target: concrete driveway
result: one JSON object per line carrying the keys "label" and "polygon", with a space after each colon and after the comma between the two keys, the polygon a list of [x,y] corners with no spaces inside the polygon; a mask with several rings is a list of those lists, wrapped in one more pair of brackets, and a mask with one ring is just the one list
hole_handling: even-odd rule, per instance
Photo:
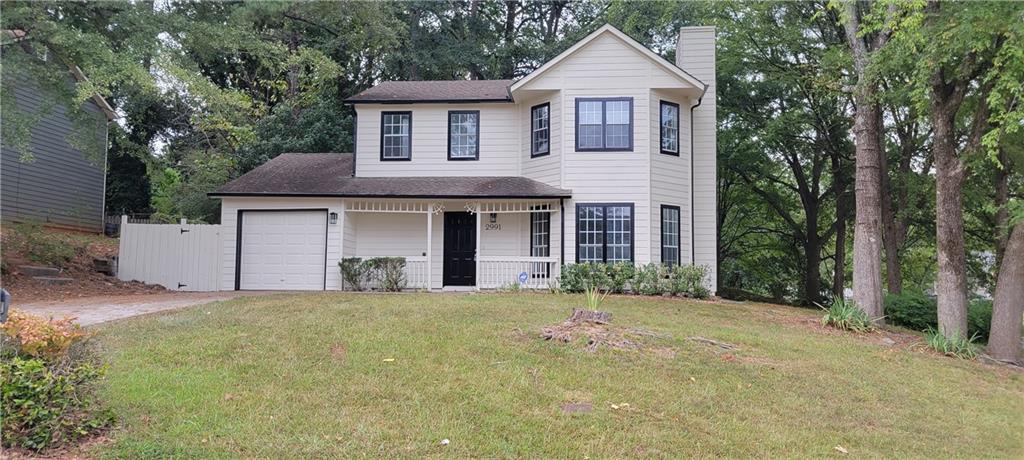
{"label": "concrete driveway", "polygon": [[240,297],[272,294],[276,292],[257,291],[195,292],[172,292],[157,294],[139,294],[119,296],[104,296],[55,301],[46,301],[20,304],[12,303],[11,307],[39,315],[60,318],[66,316],[77,317],[77,322],[83,325],[89,325],[152,313],[189,307],[217,301],[228,300]]}

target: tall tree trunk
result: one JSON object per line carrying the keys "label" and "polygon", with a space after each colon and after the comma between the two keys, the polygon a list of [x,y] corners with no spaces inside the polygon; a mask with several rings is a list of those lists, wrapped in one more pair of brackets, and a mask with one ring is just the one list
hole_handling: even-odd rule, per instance
{"label": "tall tree trunk", "polygon": [[962,201],[962,187],[966,174],[966,167],[956,155],[956,151],[953,114],[943,108],[934,108],[933,113],[934,138],[933,143],[936,172],[937,251],[938,267],[936,286],[939,332],[950,339],[956,336],[966,337],[967,330],[966,263]]}
{"label": "tall tree trunk", "polygon": [[[831,290],[834,297],[842,297],[844,293],[845,279],[846,236],[847,231],[846,216],[843,215],[837,223],[833,277]],[[836,214],[845,214],[840,212]]]}
{"label": "tall tree trunk", "polygon": [[875,320],[881,322],[883,314],[882,283],[881,274],[882,247],[880,179],[879,160],[881,140],[877,121],[881,113],[878,105],[873,99],[875,95],[873,90],[866,85],[857,90],[855,97],[856,111],[854,127],[856,153],[855,164],[855,204],[856,210],[853,249],[853,282],[854,300],[857,306]]}
{"label": "tall tree trunk", "polygon": [[504,24],[503,38],[505,50],[505,54],[501,78],[510,79],[514,77],[515,69],[515,54],[512,52],[515,44],[516,20],[519,12],[519,0],[505,0],[506,13]]}
{"label": "tall tree trunk", "polygon": [[1000,267],[1008,243],[1009,235],[1009,212],[1008,208],[1009,198],[1009,170],[1008,157],[1004,148],[1000,147],[998,154],[999,168],[996,172],[996,181],[995,202],[997,210],[995,216],[995,233],[996,267]]}
{"label": "tall tree trunk", "polygon": [[409,14],[409,28],[410,34],[408,55],[412,56],[408,61],[408,80],[413,81],[417,81],[421,79],[416,53],[418,50],[419,43],[420,25],[422,10],[415,6],[411,6]]}
{"label": "tall tree trunk", "polygon": [[821,301],[821,278],[820,274],[821,256],[821,240],[817,234],[816,230],[808,232],[805,250],[805,270],[804,289],[806,302],[808,306],[812,306]]}
{"label": "tall tree trunk", "polygon": [[1022,317],[1024,313],[1024,223],[1018,223],[1012,231],[1008,239],[1003,261],[1000,266],[993,306],[993,311],[988,346],[988,351],[993,358],[1009,362],[1021,362],[1021,339]]}
{"label": "tall tree trunk", "polygon": [[[879,153],[879,163],[881,199],[881,213],[883,237],[883,246],[885,253],[887,284],[888,292],[898,294],[902,292],[902,277],[900,261],[900,248],[897,233],[896,222],[897,218],[894,203],[892,189],[888,171],[888,156],[886,151],[882,150]],[[882,132],[881,126],[877,131]]]}

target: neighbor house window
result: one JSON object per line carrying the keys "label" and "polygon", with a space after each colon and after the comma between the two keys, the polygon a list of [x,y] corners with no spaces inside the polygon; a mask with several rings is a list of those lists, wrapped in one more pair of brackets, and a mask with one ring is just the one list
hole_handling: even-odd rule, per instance
{"label": "neighbor house window", "polygon": [[607,263],[623,261],[633,261],[633,204],[577,204],[577,262],[584,263]]}
{"label": "neighbor house window", "polygon": [[661,101],[660,106],[660,146],[661,153],[679,156],[679,105],[671,102]]}
{"label": "neighbor house window", "polygon": [[479,131],[480,111],[448,111],[448,160],[477,160],[479,156]]}
{"label": "neighbor house window", "polygon": [[680,210],[679,206],[661,205],[661,253],[662,263],[666,265],[679,265],[680,261]]}
{"label": "neighbor house window", "polygon": [[382,112],[381,127],[381,161],[406,160],[411,160],[411,120],[412,116],[411,112]]}
{"label": "neighbor house window", "polygon": [[550,212],[531,212],[530,216],[531,228],[531,256],[536,257],[550,257]]}
{"label": "neighbor house window", "polygon": [[633,98],[576,98],[576,151],[633,151]]}
{"label": "neighbor house window", "polygon": [[532,107],[531,112],[531,157],[547,155],[550,151],[550,108],[548,103],[543,104]]}

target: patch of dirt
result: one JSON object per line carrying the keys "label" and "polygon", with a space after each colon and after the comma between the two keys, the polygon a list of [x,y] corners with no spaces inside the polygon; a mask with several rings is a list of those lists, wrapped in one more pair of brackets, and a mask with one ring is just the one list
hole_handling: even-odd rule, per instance
{"label": "patch of dirt", "polygon": [[110,441],[110,439],[105,432],[80,440],[76,443],[48,449],[41,452],[36,452],[24,449],[12,448],[4,448],[0,453],[0,458],[7,460],[86,460],[94,457],[85,453],[94,446],[104,444]]}
{"label": "patch of dirt", "polygon": [[347,349],[343,343],[337,343],[332,345],[330,350],[333,360],[340,362],[344,362],[346,358],[347,354]]}
{"label": "patch of dirt", "polygon": [[94,270],[93,258],[108,259],[118,256],[118,239],[47,228],[43,230],[76,249],[74,258],[63,267],[59,276],[74,279],[67,284],[53,285],[20,273],[19,266],[39,266],[43,264],[32,261],[19,251],[18,245],[14,244],[16,236],[13,230],[5,228],[0,236],[0,242],[4,265],[8,271],[0,276],[0,285],[11,293],[14,302],[21,303],[56,300],[66,300],[107,295],[150,294],[168,292],[164,287],[136,282],[126,282]]}
{"label": "patch of dirt", "polygon": [[[604,312],[600,312],[574,309],[570,318],[560,324],[543,327],[541,331],[541,338],[565,343],[582,345],[587,352],[594,352],[601,347],[622,350],[641,350],[654,348],[649,342],[653,339],[671,339],[667,335],[639,328],[629,328],[610,325],[611,315]],[[665,350],[660,350],[661,355],[666,354]]]}
{"label": "patch of dirt", "polygon": [[564,404],[561,408],[563,412],[568,413],[589,413],[593,411],[593,407],[592,403],[586,402],[582,402],[580,403],[570,403]]}

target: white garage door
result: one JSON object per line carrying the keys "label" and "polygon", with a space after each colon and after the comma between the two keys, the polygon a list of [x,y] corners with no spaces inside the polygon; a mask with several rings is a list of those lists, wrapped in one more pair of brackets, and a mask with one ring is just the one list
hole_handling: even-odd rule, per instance
{"label": "white garage door", "polygon": [[240,253],[239,288],[245,290],[322,290],[325,286],[325,268],[327,211],[244,211],[242,215]]}

